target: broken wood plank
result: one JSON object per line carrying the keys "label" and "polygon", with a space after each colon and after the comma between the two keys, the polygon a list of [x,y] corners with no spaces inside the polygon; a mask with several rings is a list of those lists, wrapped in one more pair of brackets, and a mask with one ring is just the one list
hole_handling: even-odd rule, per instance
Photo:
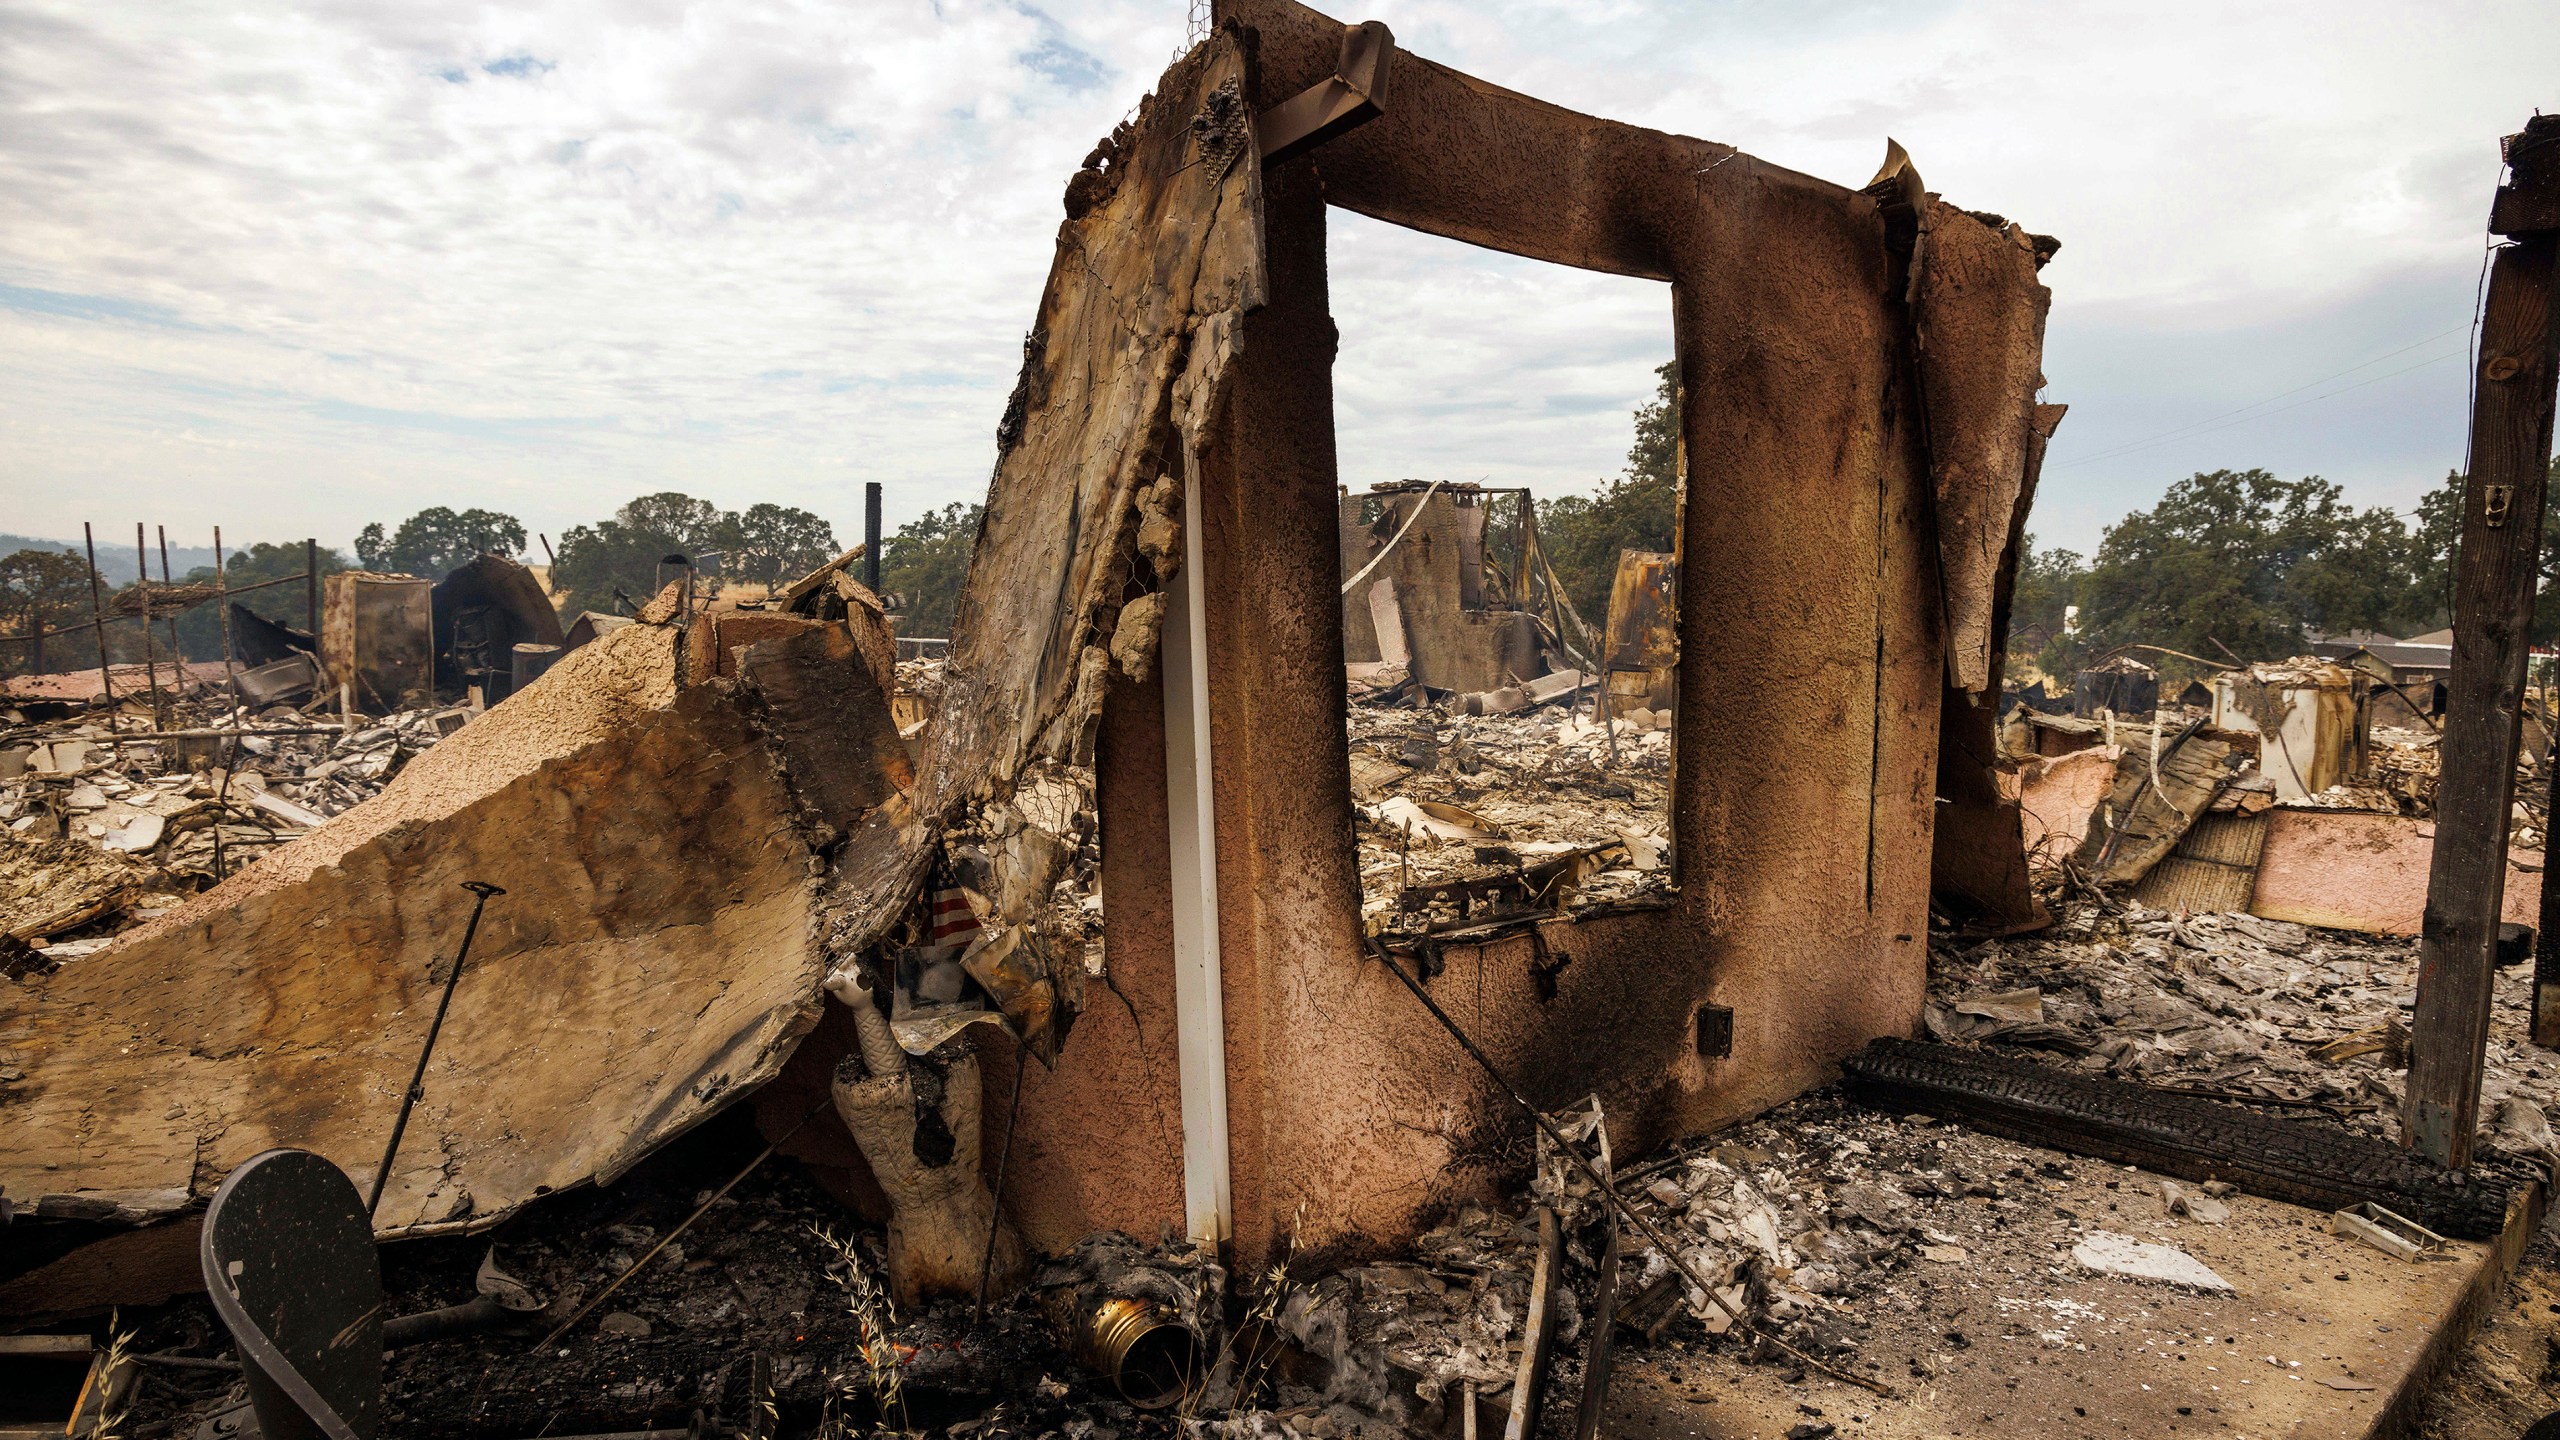
{"label": "broken wood plank", "polygon": [[2092,879],[2105,883],[2129,884],[2139,880],[2175,847],[2238,767],[2241,757],[2233,744],[2201,737],[2193,726],[2153,751],[2126,746],[2118,756],[2111,792],[2092,817],[2075,859]]}
{"label": "broken wood plank", "polygon": [[315,829],[327,823],[329,817],[264,790],[246,793],[245,798],[247,805],[295,825],[308,829]]}
{"label": "broken wood plank", "polygon": [[2454,1238],[2485,1241],[2500,1234],[2511,1187],[2492,1176],[2448,1170],[2398,1147],[2319,1121],[2281,1119],[2207,1100],[2033,1062],[1932,1043],[1884,1038],[1843,1062],[1845,1088],[1855,1099],[1895,1113],[1922,1112],[2022,1141],[2192,1180],[2222,1180],[2249,1192],[2327,1211],[2373,1201]]}

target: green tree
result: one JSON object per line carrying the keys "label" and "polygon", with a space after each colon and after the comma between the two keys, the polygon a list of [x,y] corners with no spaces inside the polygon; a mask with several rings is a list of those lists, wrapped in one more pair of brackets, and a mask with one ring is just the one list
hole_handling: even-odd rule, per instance
{"label": "green tree", "polygon": [[369,570],[441,580],[445,574],[485,552],[513,558],[525,548],[527,533],[514,516],[482,509],[456,511],[439,505],[421,511],[405,520],[388,537],[379,521],[368,525],[356,536],[355,549],[360,563]]}
{"label": "green tree", "polygon": [[[227,555],[222,573],[228,586],[234,589],[301,574],[305,568],[305,543],[298,540],[279,543],[262,542]],[[307,585],[287,582],[241,593],[234,602],[262,617],[301,630],[310,628]],[[183,613],[177,625],[184,654],[190,660],[218,661],[221,657],[221,604],[209,601]],[[318,570],[322,577],[351,568],[348,558],[334,547],[320,547],[317,552]],[[218,577],[213,566],[198,566],[183,577],[185,583],[210,583]]]}
{"label": "green tree", "polygon": [[953,503],[940,512],[928,511],[882,540],[881,584],[900,605],[898,629],[904,635],[947,638],[984,512],[983,505]]}
{"label": "green tree", "polygon": [[1539,535],[1558,578],[1587,624],[1602,627],[1621,549],[1670,551],[1678,513],[1678,432],[1676,362],[1657,367],[1657,395],[1633,413],[1634,437],[1623,474],[1605,481],[1593,496],[1566,495],[1539,502]]}
{"label": "green tree", "polygon": [[838,547],[832,528],[823,518],[805,510],[769,504],[756,504],[739,513],[732,522],[734,550],[723,567],[725,574],[771,587],[804,574],[834,557]]}
{"label": "green tree", "polygon": [[[30,637],[40,622],[46,633],[88,622],[91,613],[91,569],[82,557],[60,550],[27,548],[0,558],[0,636]],[[43,667],[35,667],[33,645],[16,639],[0,644],[0,675],[62,672],[95,660],[96,646],[93,636],[83,633],[46,641]]]}
{"label": "green tree", "polygon": [[[2455,569],[2466,482],[2460,472],[2449,472],[2443,483],[2420,499],[2414,536],[2418,581],[2412,611],[2420,629],[2435,629],[2451,623]],[[2554,586],[2560,586],[2560,492],[2560,455],[2551,461],[2541,537],[2537,602],[2530,638],[2536,645],[2548,645],[2560,638],[2560,602],[2553,601]]]}
{"label": "green tree", "polygon": [[2027,636],[2039,637],[2034,659],[2049,674],[2065,673],[2079,661],[2080,637],[2068,632],[2071,608],[2082,605],[2089,569],[2082,555],[2067,549],[2038,550],[2033,535],[2023,537],[2010,619],[2011,644]]}
{"label": "green tree", "polygon": [[566,615],[588,610],[611,614],[629,614],[652,598],[666,555],[688,553],[673,536],[632,528],[613,518],[590,525],[573,526],[560,537],[551,574],[552,590],[563,597],[560,605]]}
{"label": "green tree", "polygon": [[2085,582],[2083,628],[2093,653],[2130,643],[2152,643],[2219,661],[2226,651],[2248,660],[2278,659],[2301,652],[2307,630],[2387,629],[2407,619],[2419,588],[2418,547],[2397,515],[2386,508],[2358,510],[2343,503],[2340,488],[2315,476],[2283,482],[2264,470],[2218,470],[2177,482],[2152,509],[2134,512],[2107,531]]}
{"label": "green tree", "polygon": [[635,498],[617,510],[615,519],[631,530],[668,537],[676,547],[698,561],[705,557],[691,555],[692,551],[707,551],[724,548],[735,539],[737,517],[719,509],[713,503],[676,492],[659,492]]}
{"label": "green tree", "polygon": [[635,498],[618,509],[613,518],[569,529],[560,539],[551,576],[552,589],[563,596],[564,614],[587,610],[628,615],[651,598],[662,581],[680,573],[663,563],[669,555],[682,555],[710,573],[714,568],[707,552],[727,548],[738,520],[708,502],[676,492],[660,492]]}

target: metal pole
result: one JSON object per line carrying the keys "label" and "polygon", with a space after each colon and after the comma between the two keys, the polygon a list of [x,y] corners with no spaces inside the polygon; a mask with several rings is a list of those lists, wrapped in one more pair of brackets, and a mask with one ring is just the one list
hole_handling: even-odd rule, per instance
{"label": "metal pole", "polygon": [[136,522],[137,573],[137,589],[141,605],[142,631],[146,664],[146,694],[151,698],[155,727],[166,728],[166,718],[156,671],[156,649],[151,602],[150,568],[145,539],[145,526],[143,522]]}
{"label": "metal pole", "polygon": [[2512,179],[2496,196],[2488,229],[2513,241],[2495,254],[2481,323],[2453,607],[2454,634],[2427,900],[2422,928],[2403,1141],[2447,1167],[2464,1168],[2473,1156],[2489,1026],[2530,628],[2534,612],[2560,338],[2560,116],[2536,117],[2503,143]]}
{"label": "metal pole", "polygon": [[876,596],[881,585],[882,508],[882,485],[878,482],[867,482],[865,497],[865,553],[863,563],[864,583]]}
{"label": "metal pole", "polygon": [[415,1103],[423,1097],[423,1078],[488,898],[506,893],[502,888],[485,882],[465,881],[462,886],[476,895],[475,904],[419,1057],[411,1082],[405,1093],[385,1151],[376,1172],[367,1205],[369,1219],[377,1211],[398,1148]]}
{"label": "metal pole", "polygon": [[[217,524],[213,531],[217,594],[224,674],[224,706],[235,733],[239,726],[238,694],[234,688],[232,641],[226,560],[221,530]],[[238,767],[241,744],[236,732],[225,747],[222,778],[217,793],[213,843],[214,878],[217,884],[226,878],[227,871],[221,822],[227,814],[228,791]]]}
{"label": "metal pole", "polygon": [[832,1095],[822,1096],[793,1126],[777,1137],[719,1188],[702,1198],[693,1211],[594,1296],[583,1302],[577,1309],[531,1348],[535,1354],[547,1349],[627,1282],[777,1151],[823,1109],[832,1104]]}
{"label": "metal pole", "polygon": [[321,619],[320,581],[316,558],[317,552],[316,539],[306,538],[306,604],[307,626],[316,647],[319,642]]}
{"label": "metal pole", "polygon": [[84,521],[84,545],[86,549],[93,606],[93,627],[96,632],[104,702],[111,708],[114,698],[105,627],[102,587],[97,569],[92,526]]}

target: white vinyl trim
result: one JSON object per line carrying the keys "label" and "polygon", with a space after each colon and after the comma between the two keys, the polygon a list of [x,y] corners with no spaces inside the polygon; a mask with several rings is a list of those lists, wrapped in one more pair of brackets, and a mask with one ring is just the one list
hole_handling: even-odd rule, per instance
{"label": "white vinyl trim", "polygon": [[1219,1243],[1232,1235],[1227,1086],[1215,844],[1217,832],[1212,778],[1199,496],[1196,478],[1186,477],[1182,526],[1183,562],[1169,591],[1161,641],[1178,1063],[1183,1134],[1185,1208],[1189,1238]]}

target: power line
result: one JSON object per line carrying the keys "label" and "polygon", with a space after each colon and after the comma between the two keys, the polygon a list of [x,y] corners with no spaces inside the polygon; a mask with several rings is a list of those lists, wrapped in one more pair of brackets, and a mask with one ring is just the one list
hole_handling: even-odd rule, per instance
{"label": "power line", "polygon": [[2059,469],[2122,455],[2227,428],[2305,405],[2457,356],[2461,351],[2437,356],[2285,406],[2269,409],[2262,408],[2472,328],[2468,320],[2461,324],[2255,402],[2127,444],[2045,467]]}

